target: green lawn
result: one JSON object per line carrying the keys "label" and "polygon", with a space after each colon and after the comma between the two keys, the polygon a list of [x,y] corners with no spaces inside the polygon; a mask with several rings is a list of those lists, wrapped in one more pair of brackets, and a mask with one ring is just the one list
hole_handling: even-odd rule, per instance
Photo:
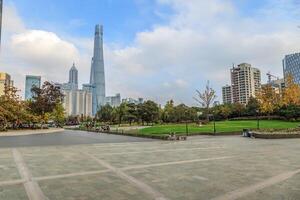
{"label": "green lawn", "polygon": [[[244,120],[242,121],[226,121],[216,122],[216,129],[218,133],[231,132],[238,132],[245,128],[252,129],[256,129],[257,127],[257,121],[255,120]],[[168,134],[172,132],[177,133],[186,133],[186,125],[184,124],[173,124],[169,125],[156,125],[152,127],[146,128],[139,130],[140,135],[141,134],[150,135],[161,135]],[[274,129],[297,128],[300,123],[298,122],[291,122],[275,120],[260,120],[260,128],[265,129],[271,128]],[[213,131],[213,123],[212,123],[205,125],[201,126],[201,127],[195,124],[189,124],[188,126],[188,130],[190,134],[195,133],[212,133]]]}

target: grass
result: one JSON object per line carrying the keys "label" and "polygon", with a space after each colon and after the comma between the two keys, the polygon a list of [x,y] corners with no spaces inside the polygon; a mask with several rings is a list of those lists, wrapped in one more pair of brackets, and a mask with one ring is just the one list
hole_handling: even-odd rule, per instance
{"label": "grass", "polygon": [[[224,121],[216,122],[216,129],[217,133],[236,132],[240,132],[244,129],[257,129],[257,120],[243,120],[241,121]],[[170,124],[168,125],[157,125],[139,130],[139,134],[146,135],[165,135],[173,132],[177,134],[181,134],[186,133],[186,124]],[[260,128],[265,129],[280,129],[297,128],[300,123],[298,122],[291,122],[276,120],[260,120]],[[201,127],[196,124],[188,124],[188,130],[189,134],[209,133],[213,133],[213,123],[209,123],[209,124],[201,126]]]}

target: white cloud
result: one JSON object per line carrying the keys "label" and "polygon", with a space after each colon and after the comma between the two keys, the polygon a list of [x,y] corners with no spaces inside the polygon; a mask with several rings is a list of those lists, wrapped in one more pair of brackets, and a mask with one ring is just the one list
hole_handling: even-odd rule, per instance
{"label": "white cloud", "polygon": [[[80,48],[84,49],[88,46],[86,40],[82,39],[83,42],[78,41],[79,48],[67,40],[60,37],[55,33],[42,30],[34,30],[27,28],[15,9],[12,5],[4,6],[3,21],[3,33],[2,48],[0,64],[0,71],[5,71],[12,75],[13,79],[15,80],[15,84],[21,91],[20,95],[24,95],[24,89],[25,75],[41,75],[43,79],[58,82],[63,82],[67,80],[68,73],[67,73],[73,62],[77,63],[79,70],[85,71],[82,74],[89,74],[85,68],[86,67],[90,68],[90,58],[86,54],[79,51]],[[89,80],[87,76],[85,80]]]}
{"label": "white cloud", "polygon": [[21,32],[25,30],[25,26],[23,22],[18,14],[16,9],[14,6],[10,5],[11,6],[4,6],[3,13],[3,25],[2,23],[5,32],[3,33],[12,33]]}
{"label": "white cloud", "polygon": [[[285,54],[299,51],[300,37],[300,32],[297,28],[297,20],[289,20],[295,18],[299,20],[299,16],[293,0],[284,1],[280,0],[271,1],[248,15],[238,8],[233,0],[157,0],[158,6],[169,6],[174,12],[168,16],[169,22],[165,24],[153,24],[153,28],[138,33],[131,45],[123,47],[110,43],[105,44],[106,79],[108,94],[120,92],[122,96],[143,97],[149,98],[163,103],[171,98],[180,103],[194,104],[193,98],[196,89],[202,89],[209,79],[221,99],[220,90],[222,85],[228,83],[230,78],[229,70],[233,63],[238,64],[242,62],[248,62],[261,69],[263,78],[268,70],[278,76],[282,76],[281,60]],[[63,81],[67,79],[67,71],[74,60],[77,64],[80,75],[81,82],[86,82],[89,76],[90,64],[93,43],[91,38],[83,38],[61,37],[54,33],[38,30],[29,30],[24,24],[13,7],[6,7],[4,19],[6,26],[5,34],[10,36],[3,43],[5,51],[2,55],[1,62],[3,70],[10,71],[16,80],[22,80],[17,86],[23,86],[24,74],[31,73],[44,74],[47,78],[57,81]]]}

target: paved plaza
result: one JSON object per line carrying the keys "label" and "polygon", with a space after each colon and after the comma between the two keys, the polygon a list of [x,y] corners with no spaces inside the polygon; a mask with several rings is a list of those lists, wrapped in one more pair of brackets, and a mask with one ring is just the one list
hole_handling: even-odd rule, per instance
{"label": "paved plaza", "polygon": [[204,136],[190,137],[188,141],[175,142],[152,140],[126,141],[118,136],[122,142],[100,143],[96,142],[87,144],[44,146],[10,147],[0,148],[0,200],[7,200],[124,200],[149,200],[153,199],[162,200],[199,200],[203,199],[224,200],[265,200],[300,199],[300,139],[272,140],[250,139],[237,136],[216,137]]}

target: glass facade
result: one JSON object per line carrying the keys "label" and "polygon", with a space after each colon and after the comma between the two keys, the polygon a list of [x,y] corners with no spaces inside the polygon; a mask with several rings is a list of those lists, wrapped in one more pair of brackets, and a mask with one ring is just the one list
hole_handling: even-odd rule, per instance
{"label": "glass facade", "polygon": [[25,100],[30,100],[32,97],[33,96],[31,90],[33,87],[34,86],[39,87],[40,89],[41,85],[41,77],[39,76],[26,76],[25,91]]}
{"label": "glass facade", "polygon": [[289,74],[293,76],[295,83],[300,84],[300,53],[296,53],[294,54],[286,55],[284,59],[283,60],[283,69],[284,77],[286,78]]}

